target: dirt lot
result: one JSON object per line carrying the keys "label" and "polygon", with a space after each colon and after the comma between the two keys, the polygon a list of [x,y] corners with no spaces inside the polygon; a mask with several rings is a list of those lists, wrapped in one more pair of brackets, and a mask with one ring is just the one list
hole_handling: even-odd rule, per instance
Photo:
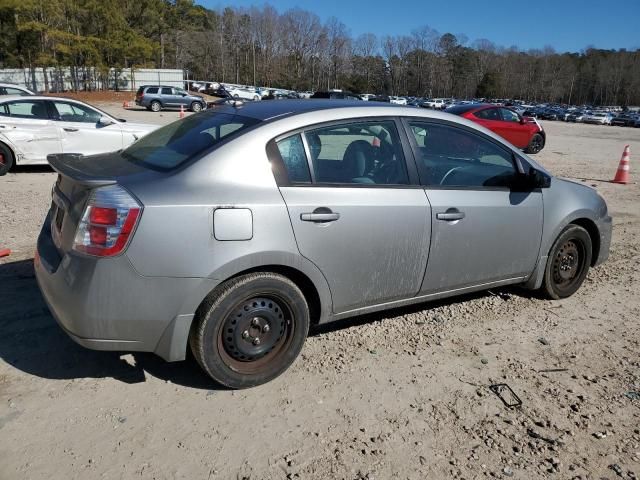
{"label": "dirt lot", "polygon": [[[47,209],[54,175],[47,169],[23,170],[0,179],[0,245],[15,251],[0,266],[0,479],[139,478],[170,479],[281,479],[408,479],[483,478],[634,479],[640,476],[640,299],[640,239],[639,186],[610,184],[625,143],[631,143],[632,171],[640,175],[640,130],[547,122],[548,146],[537,158],[555,174],[578,179],[596,187],[607,200],[615,222],[610,261],[591,272],[583,288],[569,300],[545,301],[518,289],[506,289],[355,319],[315,331],[307,342],[301,357],[285,375],[262,387],[236,392],[217,389],[192,362],[168,364],[149,354],[123,355],[86,350],[74,344],[56,325],[40,297],[31,265],[36,236]],[[508,383],[523,401],[521,408],[507,409],[487,387],[495,383]],[[178,117],[175,112],[159,115],[143,112],[126,112],[127,118],[163,122]]]}

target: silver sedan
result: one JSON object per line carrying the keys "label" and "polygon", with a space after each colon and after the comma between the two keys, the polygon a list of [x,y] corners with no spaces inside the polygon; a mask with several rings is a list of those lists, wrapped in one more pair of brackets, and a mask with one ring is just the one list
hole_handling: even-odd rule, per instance
{"label": "silver sedan", "polygon": [[522,152],[488,130],[451,114],[367,102],[309,100],[247,103],[232,102],[162,127],[120,152],[94,156],[49,156],[50,164],[59,172],[50,210],[39,237],[35,265],[40,288],[60,326],[78,343],[92,349],[154,352],[168,361],[184,360],[189,347],[202,368],[215,380],[234,389],[265,383],[287,370],[301,350],[310,326],[372,312],[505,285],[518,284],[557,300],[576,293],[590,268],[604,262],[610,252],[611,222],[605,201],[590,187],[554,177]]}

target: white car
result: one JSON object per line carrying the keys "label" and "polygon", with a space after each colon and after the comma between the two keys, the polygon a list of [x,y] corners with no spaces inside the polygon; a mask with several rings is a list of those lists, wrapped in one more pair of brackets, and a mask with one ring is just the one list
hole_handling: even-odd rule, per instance
{"label": "white car", "polygon": [[23,165],[47,164],[47,155],[59,153],[78,153],[84,155],[91,155],[120,150],[159,127],[158,125],[133,123],[118,119],[94,107],[82,102],[70,99],[44,96],[0,97],[0,175],[5,175],[14,164]]}
{"label": "white car", "polygon": [[234,98],[237,99],[257,101],[261,100],[261,95],[257,92],[255,90],[236,87],[226,87],[226,91]]}
{"label": "white car", "polygon": [[36,94],[27,88],[17,84],[0,82],[0,96],[29,96]]}
{"label": "white car", "polygon": [[362,100],[364,101],[368,101],[375,97],[377,95],[372,94],[364,93],[366,94],[361,94],[359,95]]}
{"label": "white car", "polygon": [[440,110],[446,108],[446,104],[447,100],[445,99],[439,98],[435,98],[433,99],[429,99],[425,101],[422,105],[423,107],[428,108],[436,109]]}
{"label": "white car", "polygon": [[607,112],[595,112],[590,115],[586,115],[583,119],[583,123],[594,124],[607,125],[611,125],[612,115]]}
{"label": "white car", "polygon": [[390,99],[390,103],[400,105],[407,105],[407,101],[406,98],[395,96],[390,96],[389,99]]}

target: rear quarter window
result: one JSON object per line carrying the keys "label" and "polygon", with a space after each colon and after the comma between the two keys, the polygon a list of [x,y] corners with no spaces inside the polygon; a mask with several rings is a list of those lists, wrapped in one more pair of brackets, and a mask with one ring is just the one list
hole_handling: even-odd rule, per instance
{"label": "rear quarter window", "polygon": [[148,88],[146,92],[148,94],[157,94],[158,92],[158,87],[150,87],[152,88]]}
{"label": "rear quarter window", "polygon": [[154,169],[165,171],[172,170],[182,165],[197,155],[216,146],[222,142],[238,136],[245,130],[259,123],[258,119],[236,115],[211,112],[207,112],[197,115],[191,116],[156,130],[134,143],[121,153],[129,161]]}

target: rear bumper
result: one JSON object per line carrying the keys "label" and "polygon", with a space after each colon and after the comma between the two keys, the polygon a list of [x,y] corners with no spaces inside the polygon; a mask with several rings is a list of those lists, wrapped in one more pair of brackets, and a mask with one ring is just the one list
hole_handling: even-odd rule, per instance
{"label": "rear bumper", "polygon": [[135,271],[126,255],[103,259],[76,254],[71,252],[60,258],[51,238],[48,218],[38,238],[37,254],[34,263],[36,278],[43,296],[52,314],[60,326],[74,341],[87,348],[98,350],[133,351],[154,352],[169,361],[181,360],[185,358],[188,334],[196,307],[200,300],[194,300],[194,291],[200,295],[207,283],[201,278],[143,277]]}

